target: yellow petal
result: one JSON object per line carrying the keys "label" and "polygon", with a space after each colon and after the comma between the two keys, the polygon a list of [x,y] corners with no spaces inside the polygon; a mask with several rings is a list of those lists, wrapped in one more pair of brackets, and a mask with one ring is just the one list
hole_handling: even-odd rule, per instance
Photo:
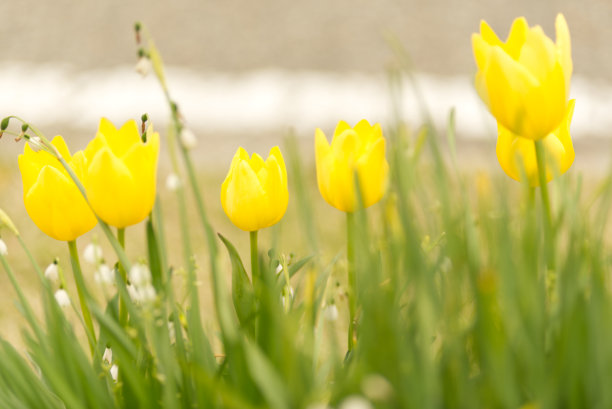
{"label": "yellow petal", "polygon": [[259,229],[261,214],[268,203],[263,203],[265,195],[257,177],[246,161],[240,161],[237,166],[236,172],[228,184],[226,194],[226,200],[224,208],[227,215],[234,224],[241,229],[247,231],[254,231]]}
{"label": "yellow petal", "polygon": [[346,122],[341,120],[337,125],[333,134],[333,137],[340,134],[345,131],[351,129],[350,125]]}
{"label": "yellow petal", "polygon": [[503,47],[506,53],[508,53],[513,59],[518,60],[521,53],[521,49],[525,41],[527,33],[529,29],[527,21],[524,17],[520,17],[515,19],[513,23],[505,45]]}
{"label": "yellow petal", "polygon": [[573,65],[571,55],[571,43],[569,31],[566,20],[562,14],[558,14],[555,21],[556,35],[556,39],[557,57],[562,67],[566,81],[566,87],[569,91],[570,79],[573,69]]}
{"label": "yellow petal", "polygon": [[100,123],[99,133],[102,134],[108,145],[118,158],[122,158],[133,145],[141,143],[141,140],[138,127],[135,121],[133,120],[128,121],[117,131],[113,124],[105,118],[103,118]]}
{"label": "yellow petal", "polygon": [[480,25],[480,34],[482,37],[482,39],[492,46],[502,46],[503,44],[502,42],[496,34],[487,23],[483,20],[481,20]]}
{"label": "yellow petal", "polygon": [[519,62],[528,69],[531,74],[541,83],[545,79],[556,63],[557,59],[556,47],[550,39],[544,33],[541,27],[537,26],[526,32],[525,40],[520,51]]}
{"label": "yellow petal", "polygon": [[27,212],[38,227],[46,234],[58,240],[70,241],[75,239],[93,228],[97,222],[93,214],[75,184],[55,168],[50,166],[44,166],[36,182],[23,198]]}
{"label": "yellow petal", "polygon": [[361,192],[364,207],[368,207],[378,202],[383,196],[387,186],[388,164],[385,158],[385,140],[381,138],[374,144],[368,153],[360,158],[357,164]]}
{"label": "yellow petal", "polygon": [[136,223],[133,207],[127,200],[133,200],[133,191],[138,188],[128,167],[114,155],[110,148],[104,147],[94,157],[89,166],[86,184],[87,195],[94,210],[102,220],[115,227],[122,228]]}

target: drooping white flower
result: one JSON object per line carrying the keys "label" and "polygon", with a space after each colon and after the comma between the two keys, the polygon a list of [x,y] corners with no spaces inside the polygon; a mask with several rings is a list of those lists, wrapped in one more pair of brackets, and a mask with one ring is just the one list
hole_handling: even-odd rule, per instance
{"label": "drooping white flower", "polygon": [[0,240],[0,255],[6,256],[8,253],[7,247],[5,242],[1,239]]}
{"label": "drooping white flower", "polygon": [[330,304],[324,308],[323,313],[324,318],[329,321],[336,321],[338,318],[338,310],[336,305],[334,304]]}
{"label": "drooping white flower", "polygon": [[111,364],[112,362],[112,349],[107,347],[103,355],[102,360],[108,364]]}
{"label": "drooping white flower", "polygon": [[38,152],[43,149],[42,141],[41,141],[40,137],[36,136],[29,138],[28,143],[30,147],[34,152]]}
{"label": "drooping white flower", "polygon": [[364,394],[367,398],[373,401],[384,401],[390,398],[393,393],[393,388],[389,381],[386,378],[379,374],[369,374],[364,377],[361,383],[361,387]]}
{"label": "drooping white flower", "polygon": [[192,149],[196,147],[197,145],[197,139],[195,135],[191,129],[184,127],[181,132],[180,137],[181,144],[187,149]]}
{"label": "drooping white flower", "polygon": [[55,292],[54,296],[57,302],[62,308],[70,306],[71,302],[68,293],[63,289],[59,289]]}
{"label": "drooping white flower", "polygon": [[136,287],[146,286],[145,285],[151,282],[151,274],[149,268],[145,265],[141,263],[135,263],[131,268],[129,274],[129,278],[131,283]]}
{"label": "drooping white flower", "polygon": [[52,262],[54,263],[49,264],[45,270],[44,274],[46,278],[50,281],[54,283],[57,283],[59,279],[59,271],[57,261]]}
{"label": "drooping white flower", "polygon": [[152,67],[152,65],[150,59],[144,56],[140,57],[137,63],[134,68],[136,72],[143,76],[144,77],[149,73]]}
{"label": "drooping white flower", "polygon": [[172,191],[176,191],[181,185],[181,181],[178,175],[174,173],[171,173],[167,176],[166,181],[166,186],[168,190]]}
{"label": "drooping white flower", "polygon": [[84,250],[83,255],[84,260],[90,264],[94,265],[100,262],[102,258],[102,250],[100,246],[94,243],[89,243]]}
{"label": "drooping white flower", "polygon": [[338,409],[373,409],[372,404],[368,400],[361,396],[356,395],[352,395],[343,400]]}
{"label": "drooping white flower", "polygon": [[110,369],[110,374],[113,381],[117,382],[118,376],[118,366],[115,364],[113,364]]}
{"label": "drooping white flower", "polygon": [[95,273],[94,274],[94,278],[95,282],[101,284],[110,285],[114,284],[115,277],[114,272],[110,267],[105,264],[100,264]]}

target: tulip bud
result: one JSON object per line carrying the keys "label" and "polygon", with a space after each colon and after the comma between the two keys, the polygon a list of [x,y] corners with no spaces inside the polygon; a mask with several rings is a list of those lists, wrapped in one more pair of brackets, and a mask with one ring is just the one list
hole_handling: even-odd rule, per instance
{"label": "tulip bud", "polygon": [[136,121],[132,120],[125,123],[119,130],[107,119],[103,118],[100,123],[96,137],[90,142],[85,150],[85,155],[87,159],[87,175],[84,184],[90,204],[98,216],[107,223],[118,228],[123,228],[141,222],[151,213],[155,200],[157,164],[159,151],[159,134],[152,131],[147,131],[147,140],[145,144],[141,139]]}
{"label": "tulip bud", "polygon": [[55,292],[54,296],[56,300],[60,307],[64,308],[70,306],[71,302],[68,294],[65,290],[60,288]]}
{"label": "tulip bud", "polygon": [[[96,225],[97,220],[81,193],[60,162],[55,159],[52,154],[46,151],[35,152],[29,144],[25,144],[23,153],[18,159],[23,182],[24,202],[27,212],[36,225],[46,234],[57,240],[71,241],[92,229]],[[61,136],[56,136],[47,147],[63,158],[74,172],[79,180],[83,180],[86,161],[85,155],[80,151],[71,156],[67,146]]]}
{"label": "tulip bud", "polygon": [[234,156],[227,176],[221,187],[221,201],[224,211],[234,225],[245,231],[255,231],[276,224],[283,216],[287,208],[289,195],[288,190],[286,167],[279,147],[272,148],[268,157],[265,161],[255,152],[250,159],[247,151],[240,147]]}
{"label": "tulip bud", "polygon": [[518,18],[513,22],[507,41],[503,43],[485,21],[481,21],[480,34],[472,34],[472,44],[478,71],[475,77],[475,84],[477,92],[499,124],[513,134],[535,140],[542,139],[558,128],[566,113],[572,71],[571,46],[568,26],[562,14],[556,17],[556,43],[546,36],[540,26],[529,27],[524,17]]}
{"label": "tulip bud", "polygon": [[330,146],[325,135],[319,128],[315,133],[315,151],[317,178],[319,190],[325,201],[332,206],[344,212],[354,212],[357,207],[357,193],[355,187],[355,174],[358,180],[364,207],[368,207],[378,202],[383,196],[387,187],[389,166],[385,157],[385,143],[380,124],[371,125],[364,119],[352,128],[344,121],[339,121]]}

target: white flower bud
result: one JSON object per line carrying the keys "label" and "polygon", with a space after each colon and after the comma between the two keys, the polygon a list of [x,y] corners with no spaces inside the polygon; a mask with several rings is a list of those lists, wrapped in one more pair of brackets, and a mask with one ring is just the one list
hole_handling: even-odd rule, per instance
{"label": "white flower bud", "polygon": [[85,261],[93,265],[99,263],[102,258],[102,250],[100,246],[93,243],[89,243],[86,247],[83,253],[83,257]]}
{"label": "white flower bud", "polygon": [[129,275],[130,282],[136,287],[140,287],[150,283],[151,279],[151,274],[149,269],[146,265],[139,263],[135,263],[130,270]]}
{"label": "white flower bud", "polygon": [[134,302],[139,302],[140,300],[140,296],[134,285],[130,284],[127,285],[127,290],[130,297]]}
{"label": "white flower bud", "polygon": [[168,331],[171,344],[174,344],[176,340],[176,332],[174,322],[170,321],[168,323]]}
{"label": "white flower bud", "polygon": [[112,349],[108,348],[106,348],[102,358],[102,360],[108,364],[111,364],[112,362]]}
{"label": "white flower bud", "polygon": [[57,262],[54,261],[53,263],[49,264],[45,270],[44,274],[46,278],[50,281],[54,283],[57,283],[59,279],[59,272]]}
{"label": "white flower bud", "polygon": [[336,321],[338,318],[338,310],[336,305],[334,304],[330,304],[324,308],[323,313],[324,318],[329,321]]}
{"label": "white flower bud", "polygon": [[7,247],[5,243],[1,238],[0,241],[0,255],[6,256],[8,253]]}
{"label": "white flower bud", "polygon": [[283,267],[282,264],[279,263],[275,270],[275,273],[278,274],[283,271]]}
{"label": "white flower bud", "polygon": [[180,137],[181,144],[187,149],[192,149],[196,147],[197,145],[197,139],[194,133],[188,128],[184,127],[181,132]]}
{"label": "white flower bud", "polygon": [[96,283],[101,284],[110,285],[114,284],[115,276],[113,270],[105,264],[101,264],[97,269],[94,275],[94,279]]}
{"label": "white flower bud", "polygon": [[68,294],[64,289],[60,289],[55,292],[54,296],[57,302],[62,308],[70,306],[71,302]]}
{"label": "white flower bud", "polygon": [[144,77],[149,73],[152,67],[151,61],[147,57],[143,56],[141,57],[140,57],[136,65],[135,66],[135,71]]}
{"label": "white flower bud", "polygon": [[141,302],[145,303],[154,301],[156,297],[156,293],[155,289],[151,284],[147,284],[142,288],[138,290],[140,294],[140,296]]}
{"label": "white flower bud", "polygon": [[171,173],[167,176],[166,181],[166,186],[168,190],[172,191],[176,191],[181,185],[181,181],[179,177],[179,176],[174,173]]}
{"label": "white flower bud", "polygon": [[360,396],[354,395],[348,397],[340,403],[339,409],[373,409],[372,404],[367,400]]}
{"label": "white flower bud", "polygon": [[110,374],[113,381],[117,382],[118,376],[118,366],[115,364],[113,364],[110,369]]}

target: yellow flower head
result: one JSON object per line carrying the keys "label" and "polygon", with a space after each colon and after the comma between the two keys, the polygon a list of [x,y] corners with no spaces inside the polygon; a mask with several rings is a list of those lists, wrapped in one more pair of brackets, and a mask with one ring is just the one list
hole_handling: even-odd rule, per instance
{"label": "yellow flower head", "polygon": [[330,146],[324,133],[318,128],[315,133],[315,154],[318,186],[321,194],[325,201],[332,206],[344,212],[351,212],[356,209],[357,203],[354,174],[357,174],[364,207],[368,207],[378,202],[383,196],[386,190],[389,166],[385,156],[385,143],[380,124],[370,125],[367,120],[362,120],[352,128],[345,121],[340,121],[337,126]]}
{"label": "yellow flower head", "polygon": [[102,118],[96,136],[88,145],[84,152],[88,162],[87,174],[84,183],[90,203],[98,216],[107,223],[118,228],[123,228],[138,223],[146,218],[151,211],[155,202],[157,165],[159,150],[159,134],[148,130],[147,135],[147,141],[143,142],[139,133],[138,127],[134,119],[127,122],[118,130],[107,118]]}
{"label": "yellow flower head", "polygon": [[[35,152],[29,145],[25,144],[24,153],[18,157],[19,166],[22,177],[24,196],[24,204],[29,215],[36,225],[47,235],[57,240],[71,241],[92,229],[97,223],[96,218],[74,182],[58,160],[46,151]],[[51,143],[74,171],[79,180],[83,180],[86,167],[86,158],[82,151],[78,151],[72,157],[61,135],[56,136]]]}
{"label": "yellow flower head", "polygon": [[275,146],[270,151],[268,158],[264,161],[262,157],[255,152],[250,158],[248,152],[240,146],[233,158],[229,171],[221,187],[221,201],[224,211],[233,224],[245,231],[255,231],[275,224],[283,217],[288,205],[288,187],[285,163],[279,148]]}
{"label": "yellow flower head", "polygon": [[[539,186],[539,176],[535,150],[535,141],[512,134],[509,130],[498,124],[498,138],[496,150],[498,160],[505,173],[519,182],[523,171],[531,186]],[[565,173],[571,166],[574,160],[575,154],[570,134],[570,125],[573,113],[575,100],[569,100],[566,116],[559,127],[542,140],[544,147],[547,164],[546,177],[547,183],[556,175]]]}
{"label": "yellow flower head", "polygon": [[472,34],[473,50],[478,69],[475,79],[475,86],[480,96],[498,122],[513,133],[534,140],[544,138],[556,129],[565,116],[572,72],[571,48],[569,30],[563,14],[559,14],[556,19],[556,43],[546,36],[540,26],[529,27],[524,17],[518,18],[514,21],[506,42],[501,41],[485,21],[481,21],[480,34]]}

